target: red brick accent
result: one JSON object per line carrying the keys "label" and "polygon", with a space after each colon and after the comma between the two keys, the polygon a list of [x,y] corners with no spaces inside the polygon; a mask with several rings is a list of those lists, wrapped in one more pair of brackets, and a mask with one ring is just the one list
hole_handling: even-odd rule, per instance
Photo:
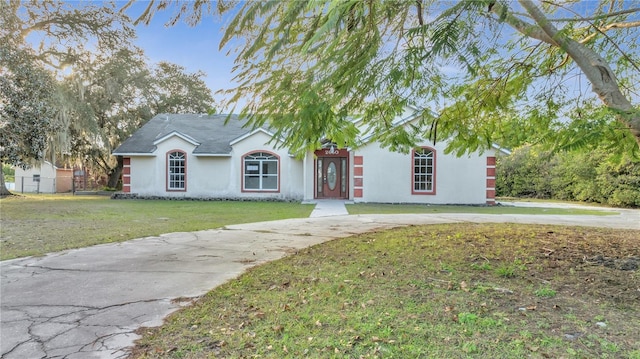
{"label": "red brick accent", "polygon": [[124,167],[123,168],[123,175],[127,175],[130,174],[130,167],[128,166]]}
{"label": "red brick accent", "polygon": [[128,185],[123,185],[123,192],[128,193],[130,193],[131,189],[130,191],[130,186]]}
{"label": "red brick accent", "polygon": [[486,174],[487,177],[486,182],[486,205],[496,205],[495,196],[495,187],[496,179],[495,181],[496,171],[496,156],[487,156],[486,159],[487,163]]}
{"label": "red brick accent", "polygon": [[123,160],[123,165],[126,166],[130,165],[130,158],[128,157],[124,157]]}
{"label": "red brick accent", "polygon": [[353,156],[353,167],[354,185],[353,194],[354,198],[363,198],[363,165],[364,161],[363,156]]}
{"label": "red brick accent", "polygon": [[129,185],[130,183],[130,177],[128,176],[123,176],[122,181],[123,179],[123,185]]}

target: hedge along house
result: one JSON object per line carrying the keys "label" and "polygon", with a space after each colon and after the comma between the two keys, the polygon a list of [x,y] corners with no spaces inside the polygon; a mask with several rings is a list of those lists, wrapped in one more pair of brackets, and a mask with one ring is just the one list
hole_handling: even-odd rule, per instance
{"label": "hedge along house", "polygon": [[[154,117],[112,153],[124,157],[123,192],[140,197],[165,197],[282,200],[346,199],[356,202],[454,204],[495,204],[495,150],[461,157],[444,153],[445,141],[435,144],[426,140],[421,142],[408,154],[389,151],[372,138],[362,137],[363,145],[356,149],[339,148],[329,142],[314,152],[309,152],[301,159],[295,157],[286,149],[278,146],[279,139],[266,127],[254,129],[245,126],[246,121],[232,115],[161,114]],[[410,115],[395,121],[395,126],[406,126],[414,120]]]}

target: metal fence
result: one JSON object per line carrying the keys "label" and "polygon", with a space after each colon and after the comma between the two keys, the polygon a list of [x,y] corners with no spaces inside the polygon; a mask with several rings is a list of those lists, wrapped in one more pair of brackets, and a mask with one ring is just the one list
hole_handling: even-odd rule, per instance
{"label": "metal fence", "polygon": [[103,188],[105,186],[90,178],[85,177],[87,176],[72,176],[70,171],[69,175],[59,173],[57,177],[47,177],[36,174],[29,176],[15,176],[13,191],[21,193],[64,193],[89,190],[94,190]]}
{"label": "metal fence", "polygon": [[44,177],[37,175],[26,177],[16,176],[15,188],[16,192],[27,193],[56,193],[56,179],[49,177]]}
{"label": "metal fence", "polygon": [[18,176],[15,177],[15,191],[23,193],[56,193],[56,178],[47,177],[43,177],[38,175],[35,175],[26,177]]}
{"label": "metal fence", "polygon": [[[16,176],[15,179],[14,191],[22,193],[63,193],[85,188],[83,181],[76,180],[76,182],[80,182],[81,186],[76,186],[79,184],[74,182],[74,178],[71,176],[58,175],[57,177],[47,177],[37,174],[30,176]],[[74,184],[76,185],[74,189]]]}

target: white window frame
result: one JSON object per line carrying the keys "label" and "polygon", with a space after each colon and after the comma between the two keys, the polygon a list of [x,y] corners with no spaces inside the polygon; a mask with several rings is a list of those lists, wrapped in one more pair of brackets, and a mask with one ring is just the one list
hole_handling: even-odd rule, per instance
{"label": "white window frame", "polygon": [[174,150],[167,153],[167,191],[186,191],[187,167],[187,157],[185,152],[178,150]]}
{"label": "white window frame", "polygon": [[436,170],[436,153],[434,149],[427,147],[422,147],[413,151],[412,156],[412,194],[435,194],[436,190],[435,174]]}
{"label": "white window frame", "polygon": [[[279,192],[280,178],[280,158],[276,155],[272,153],[263,151],[256,151],[243,156],[243,161],[242,165],[243,171],[243,181],[242,190],[248,192]],[[248,178],[258,178],[258,186],[255,188],[247,188]],[[265,188],[265,178],[275,178],[275,188]],[[275,173],[263,173],[268,167],[264,167],[269,163],[275,163]]]}

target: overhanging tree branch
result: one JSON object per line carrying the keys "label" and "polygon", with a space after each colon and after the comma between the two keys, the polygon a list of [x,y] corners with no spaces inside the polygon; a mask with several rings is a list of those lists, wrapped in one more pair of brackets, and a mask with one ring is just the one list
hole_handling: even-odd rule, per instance
{"label": "overhanging tree branch", "polygon": [[551,37],[538,26],[526,22],[518,18],[500,3],[496,2],[492,7],[490,11],[497,15],[499,18],[504,17],[503,21],[521,33],[527,36],[547,43],[553,45],[557,45],[553,38]]}
{"label": "overhanging tree branch", "polygon": [[521,4],[545,33],[560,47],[569,55],[583,72],[592,85],[592,89],[598,96],[605,105],[618,112],[617,118],[626,125],[634,136],[639,146],[640,144],[640,115],[627,98],[621,93],[618,82],[614,73],[607,62],[598,54],[585,46],[561,33],[554,26],[531,0],[518,0]]}

